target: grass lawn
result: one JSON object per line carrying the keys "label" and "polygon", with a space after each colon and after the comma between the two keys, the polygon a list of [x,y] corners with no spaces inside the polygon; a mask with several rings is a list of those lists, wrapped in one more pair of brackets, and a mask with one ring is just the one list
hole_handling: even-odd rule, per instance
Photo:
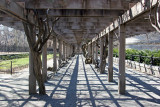
{"label": "grass lawn", "polygon": [[[0,70],[6,70],[11,68],[11,60],[12,62],[12,68],[19,67],[26,65],[30,64],[29,63],[29,56],[28,56],[24,58],[14,59],[10,60],[0,61]],[[48,54],[47,57],[47,59],[52,59],[53,58],[53,54]],[[57,54],[57,56],[58,56],[58,55]]]}
{"label": "grass lawn", "polygon": [[12,67],[15,68],[13,67],[18,67],[29,64],[29,57],[25,57],[27,58],[22,58],[9,60],[1,61],[0,64],[0,70],[6,70],[11,68],[11,60],[12,62]]}

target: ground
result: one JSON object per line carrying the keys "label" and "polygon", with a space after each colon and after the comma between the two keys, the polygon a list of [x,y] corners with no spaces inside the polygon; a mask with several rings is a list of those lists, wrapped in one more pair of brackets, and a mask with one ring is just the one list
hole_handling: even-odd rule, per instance
{"label": "ground", "polygon": [[[150,75],[146,75],[146,74],[134,71],[131,69],[126,69],[126,95],[118,95],[118,71],[117,66],[118,65],[114,64],[114,82],[107,82],[107,74],[100,74],[94,67],[94,65],[86,64],[84,62],[85,58],[81,55],[77,55],[68,62],[65,67],[61,68],[55,75],[50,72],[48,72],[50,79],[45,83],[47,95],[42,96],[38,95],[28,95],[28,68],[22,70],[18,73],[12,76],[6,74],[4,75],[0,74],[0,106],[3,107],[7,106],[8,107],[23,107],[21,106],[28,107],[77,107],[75,106],[82,107],[92,106],[95,107],[101,107],[108,106],[112,107],[123,106],[121,107],[131,106],[142,107],[140,106],[150,107],[155,106],[160,107],[160,78],[154,77]],[[48,61],[48,66],[52,66],[52,60]]]}

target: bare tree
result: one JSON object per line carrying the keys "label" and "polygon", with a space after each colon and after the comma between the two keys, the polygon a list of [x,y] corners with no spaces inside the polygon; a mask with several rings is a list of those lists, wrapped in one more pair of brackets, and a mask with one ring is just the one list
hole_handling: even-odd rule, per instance
{"label": "bare tree", "polygon": [[[23,22],[24,28],[27,38],[31,54],[33,57],[33,72],[35,76],[39,86],[39,94],[44,94],[42,95],[46,94],[45,89],[44,81],[43,80],[41,71],[42,67],[41,57],[42,49],[43,46],[47,41],[53,32],[53,27],[56,22],[59,18],[54,18],[56,19],[52,20],[52,24],[51,28],[49,23],[50,21],[48,15],[48,11],[50,10],[47,10],[46,13],[46,18],[44,19],[40,17],[39,16],[38,11],[34,11],[35,17],[36,15],[36,20],[35,25],[31,24],[31,23],[27,23]],[[30,11],[27,11],[27,15],[28,15]],[[28,18],[27,16],[26,18]],[[28,21],[29,22],[29,18]]]}
{"label": "bare tree", "polygon": [[[152,6],[153,0],[152,0],[150,4],[150,10],[149,19],[151,24],[154,29],[160,33],[160,16],[159,12],[160,8],[160,0],[157,0],[157,2],[154,9],[152,11]],[[153,13],[153,17],[152,16]],[[153,11],[154,11],[155,12],[153,12]],[[154,21],[153,22],[153,20],[154,20]]]}

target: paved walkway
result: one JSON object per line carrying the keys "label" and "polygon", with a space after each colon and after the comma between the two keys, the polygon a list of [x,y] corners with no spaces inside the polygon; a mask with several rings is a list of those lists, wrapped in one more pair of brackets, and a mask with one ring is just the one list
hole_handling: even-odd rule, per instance
{"label": "paved walkway", "polygon": [[73,57],[67,65],[58,71],[58,73],[51,77],[49,81],[45,84],[46,88],[47,95],[42,96],[36,95],[28,96],[28,69],[24,69],[21,73],[11,76],[7,76],[5,77],[1,75],[0,80],[0,106],[3,107],[24,107],[22,106],[29,107],[77,107],[75,106],[82,107],[92,106],[95,107],[104,107],[108,106],[113,107],[117,107],[121,106],[124,107],[128,106],[133,107],[133,106],[138,107],[144,107],[142,106],[149,107],[160,107],[160,78],[153,77],[139,72],[135,72],[130,69],[126,69],[126,91],[127,89],[126,95],[119,95],[117,89],[118,91],[118,76],[117,65],[114,65],[114,82],[109,83],[107,80],[107,74],[101,74],[95,70],[93,65],[84,64],[84,59],[81,55]]}

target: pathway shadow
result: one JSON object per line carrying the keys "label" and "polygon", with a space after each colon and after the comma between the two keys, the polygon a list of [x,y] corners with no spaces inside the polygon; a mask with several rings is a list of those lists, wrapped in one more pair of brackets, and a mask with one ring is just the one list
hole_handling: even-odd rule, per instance
{"label": "pathway shadow", "polygon": [[[85,65],[83,56],[77,56],[73,58],[72,59],[72,60],[66,68],[67,69],[62,69],[61,71],[56,73],[49,81],[45,83],[48,95],[34,95],[28,96],[27,90],[25,90],[20,87],[15,88],[15,87],[2,84],[0,84],[1,89],[0,90],[0,105],[2,101],[3,102],[7,102],[8,106],[17,106],[22,107],[28,105],[26,104],[30,104],[35,107],[37,102],[42,103],[44,107],[52,106],[53,107],[73,107],[80,106],[78,107],[86,106],[90,106],[94,107],[99,106],[105,107],[110,106],[117,106],[117,107],[121,106],[125,103],[127,102],[128,103],[132,102],[133,106],[135,104],[139,106],[145,106],[144,102],[146,102],[152,104],[160,104],[160,99],[157,98],[157,96],[160,96],[160,89],[156,88],[160,86],[159,82],[155,81],[160,79],[155,79],[136,72],[130,70],[126,70],[126,82],[127,88],[126,95],[119,95],[118,92],[118,70],[115,66],[114,69],[114,82],[110,82],[110,84],[107,80],[107,73],[105,74],[101,74],[94,69],[93,65]],[[5,88],[7,88],[13,92],[16,97],[17,98],[9,98],[3,91],[10,93],[9,91],[5,90]],[[12,85],[16,85],[19,86],[22,84],[18,83],[14,83],[8,79],[4,80],[12,83]],[[22,81],[23,77],[18,79],[14,79],[17,80]],[[25,94],[25,98],[24,96],[22,92],[26,93]],[[22,102],[19,105],[18,102]],[[23,86],[27,87],[28,86],[22,85]],[[143,95],[140,96],[139,93]],[[148,97],[146,97],[142,96],[144,95]],[[151,82],[149,81],[153,81],[153,83]]]}
{"label": "pathway shadow", "polygon": [[[154,77],[150,78],[146,75],[148,74],[136,73],[136,71],[126,70],[126,82],[127,82],[126,86],[127,88],[127,85],[130,86],[134,87],[136,90],[128,90],[126,89],[126,93],[125,96],[127,96],[131,98],[131,100],[133,100],[139,104],[141,106],[145,106],[139,102],[142,101],[152,102],[155,103],[160,104],[160,99],[159,99],[155,96],[159,96],[160,98],[160,89],[158,89],[152,86],[155,86],[160,87],[160,84],[152,84],[151,81],[155,82],[157,82],[152,79],[154,78],[158,78],[153,76]],[[148,96],[148,98],[144,98],[142,95],[141,98],[139,94],[135,94],[137,91],[137,93],[139,92],[144,93],[142,94]],[[114,75],[118,75],[118,68],[114,67],[113,66],[114,74]],[[118,85],[118,82],[115,83]],[[154,95],[152,94],[150,93],[154,93]]]}

